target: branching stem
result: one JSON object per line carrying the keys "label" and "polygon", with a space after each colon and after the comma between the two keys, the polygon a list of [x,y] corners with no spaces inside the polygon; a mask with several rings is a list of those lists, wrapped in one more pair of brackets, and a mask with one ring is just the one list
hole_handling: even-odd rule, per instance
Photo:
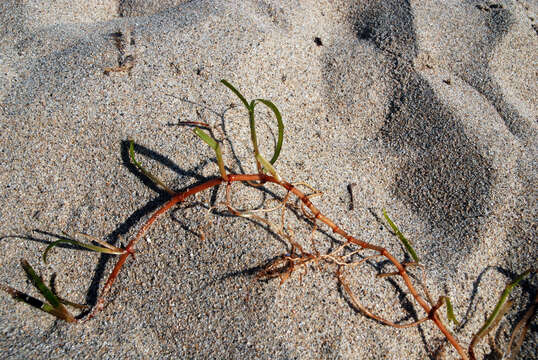
{"label": "branching stem", "polygon": [[312,203],[307,195],[302,192],[296,187],[290,183],[265,174],[228,174],[227,179],[221,178],[216,178],[195,186],[185,191],[174,196],[152,215],[139,230],[135,236],[129,243],[126,248],[126,252],[122,254],[108,278],[102,290],[96,305],[88,319],[93,317],[105,306],[105,299],[109,292],[123,265],[130,255],[134,254],[134,248],[137,243],[156,220],[175,205],[182,202],[187,198],[197,193],[219,185],[225,182],[228,185],[234,182],[251,182],[255,181],[263,183],[274,183],[283,187],[289,192],[294,194],[311,212],[313,219],[318,220],[326,224],[336,234],[340,235],[349,243],[355,244],[364,249],[369,249],[375,251],[390,261],[396,268],[403,280],[410,293],[427,314],[427,318],[433,321],[463,359],[468,359],[467,354],[454,337],[443,324],[437,314],[436,307],[432,308],[425,299],[420,296],[411,281],[404,266],[393,256],[386,249],[355,238],[348,234],[318,210]]}

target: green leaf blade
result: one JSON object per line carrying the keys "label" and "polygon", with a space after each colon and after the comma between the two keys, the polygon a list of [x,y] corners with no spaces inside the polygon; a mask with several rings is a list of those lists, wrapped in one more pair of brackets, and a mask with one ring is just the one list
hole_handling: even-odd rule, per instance
{"label": "green leaf blade", "polygon": [[446,301],[447,309],[447,318],[448,320],[453,322],[455,325],[459,325],[459,321],[456,319],[451,301],[449,297],[445,297]]}
{"label": "green leaf blade", "polygon": [[51,305],[56,309],[62,306],[58,298],[54,294],[44,283],[40,276],[37,275],[37,274],[31,266],[26,260],[22,259],[21,264],[27,275],[34,285]]}
{"label": "green leaf blade", "polygon": [[19,301],[24,303],[35,308],[48,313],[62,320],[70,322],[76,322],[76,320],[68,311],[64,312],[61,310],[55,308],[51,305],[20,291],[6,285],[0,284],[0,288],[10,294],[15,301]]}
{"label": "green leaf blade", "polygon": [[419,259],[415,252],[410,243],[400,231],[397,227],[392,221],[389,217],[384,208],[383,210],[383,214],[390,226],[400,240],[415,262],[419,263]]}
{"label": "green leaf blade", "polygon": [[83,243],[78,241],[66,238],[62,238],[62,239],[55,241],[49,245],[45,250],[43,254],[43,259],[44,263],[47,263],[47,255],[50,250],[54,247],[62,243],[68,243],[72,245],[78,246],[92,251],[102,253],[114,255],[119,255],[125,252],[121,249],[116,250],[98,246],[90,244]]}
{"label": "green leaf blade", "polygon": [[222,153],[219,143],[215,139],[199,128],[196,128],[192,131],[199,137],[215,151],[218,165],[220,173],[222,178],[226,180],[227,176],[223,160]]}
{"label": "green leaf blade", "polygon": [[227,81],[223,79],[222,78],[221,83],[222,83],[232,91],[241,101],[246,108],[250,111],[251,107],[250,107],[248,102],[242,94],[232,85]]}
{"label": "green leaf blade", "polygon": [[274,114],[276,118],[278,127],[278,134],[277,143],[275,147],[274,153],[269,163],[274,164],[278,158],[280,154],[283,142],[284,129],[284,125],[283,123],[281,114],[277,107],[271,101],[263,99],[255,99],[268,107]]}
{"label": "green leaf blade", "polygon": [[49,312],[43,309],[48,308],[45,306],[51,307],[51,305],[47,304],[40,300],[27,294],[20,291],[4,284],[0,284],[0,288],[9,294],[10,294],[13,299],[17,301],[23,302],[31,306],[39,309],[45,311]]}
{"label": "green leaf blade", "polygon": [[251,136],[251,140],[258,169],[261,173],[261,165],[258,156],[260,154],[258,146],[255,122],[255,107],[258,102],[263,104],[271,110],[276,117],[278,129],[278,136],[273,155],[269,163],[274,164],[277,160],[280,154],[282,147],[284,135],[284,125],[282,120],[282,116],[276,105],[271,101],[264,99],[257,99],[253,100],[249,103],[246,99],[235,87],[225,80],[220,81],[233,92],[241,101],[249,113],[249,121]]}
{"label": "green leaf blade", "polygon": [[257,154],[256,158],[262,165],[264,169],[270,173],[279,181],[281,181],[281,179],[276,170],[271,164],[271,163],[266,160],[261,154]]}
{"label": "green leaf blade", "polygon": [[218,144],[215,139],[214,139],[200,128],[198,128],[193,129],[193,130],[196,135],[208,145],[215,151],[217,151],[218,145]]}
{"label": "green leaf blade", "polygon": [[497,316],[504,316],[502,309],[504,305],[507,301],[509,295],[514,288],[516,286],[526,277],[534,270],[529,269],[521,274],[512,282],[506,286],[499,299],[492,313],[486,320],[482,327],[475,336],[480,338],[489,328],[496,320]]}
{"label": "green leaf blade", "polygon": [[0,289],[8,293],[15,301],[19,301],[45,312],[46,312],[58,318],[67,322],[74,323],[78,321],[73,316],[61,303],[63,300],[59,299],[44,283],[31,266],[25,259],[21,259],[21,264],[27,275],[34,285],[46,299],[48,303],[36,298],[4,284],[0,284]]}

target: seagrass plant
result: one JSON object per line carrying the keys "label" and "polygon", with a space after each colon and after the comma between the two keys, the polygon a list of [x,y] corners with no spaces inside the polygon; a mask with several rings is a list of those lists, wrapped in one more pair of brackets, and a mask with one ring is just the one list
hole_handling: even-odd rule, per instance
{"label": "seagrass plant", "polygon": [[[198,122],[183,122],[195,127],[194,132],[198,137],[215,151],[219,172],[219,176],[179,193],[172,190],[147,170],[135,159],[134,142],[130,141],[129,156],[131,161],[145,176],[170,194],[171,198],[148,218],[125,248],[118,248],[98,239],[89,237],[100,246],[75,240],[67,235],[48,245],[43,254],[44,262],[49,251],[60,243],[67,243],[94,251],[120,256],[106,281],[93,308],[77,318],[64,305],[86,310],[87,306],[73,303],[59,297],[47,286],[26,260],[21,260],[22,266],[28,277],[44,297],[45,302],[1,283],[0,288],[16,299],[71,323],[90,320],[103,309],[107,301],[107,296],[127,259],[135,254],[135,246],[157,219],[173,207],[198,193],[221,185],[225,185],[227,210],[234,215],[253,219],[265,224],[288,244],[289,251],[266,265],[257,275],[257,279],[278,277],[282,283],[288,279],[296,269],[302,269],[306,272],[307,266],[323,262],[332,266],[340,286],[351,305],[364,315],[388,326],[404,328],[417,326],[427,321],[433,322],[462,359],[475,359],[474,346],[496,327],[503,316],[507,313],[512,302],[509,298],[511,290],[526,277],[537,272],[530,268],[512,281],[502,292],[495,307],[480,329],[470,341],[467,348],[447,329],[439,310],[446,305],[446,320],[458,323],[448,296],[439,296],[436,301],[427,290],[424,279],[424,268],[411,244],[400,231],[383,209],[383,215],[389,226],[412,258],[413,262],[400,262],[387,249],[354,237],[346,232],[314,206],[310,198],[320,194],[315,192],[308,195],[299,189],[299,185],[313,191],[307,183],[293,184],[282,179],[274,166],[280,154],[283,142],[284,126],[279,110],[270,100],[256,99],[249,102],[237,89],[225,80],[220,81],[237,96],[248,112],[251,139],[257,172],[250,174],[226,172],[220,142],[215,138],[209,124]],[[375,314],[360,303],[346,280],[345,271],[356,271],[360,265],[374,259],[388,261],[394,266],[394,272],[377,274],[378,282],[388,277],[399,278],[424,315],[421,319],[407,324],[396,323]],[[239,211],[232,206],[232,186],[235,182],[258,188],[273,184],[284,189],[286,194],[279,202],[279,206],[263,211],[280,211],[280,224],[276,224],[258,215],[256,211]],[[327,227],[341,239],[340,246],[327,253],[306,250],[294,238],[294,232],[285,227],[285,211],[292,208],[300,212],[312,229],[311,242],[315,233],[322,226]],[[258,104],[266,106],[274,115],[277,122],[278,134],[273,155],[268,161],[260,152],[256,132],[255,109]],[[515,327],[507,349],[500,352],[513,359],[517,354],[537,307],[535,300]],[[423,279],[410,275],[411,268],[422,268]],[[424,289],[424,296],[417,291],[417,285]],[[289,200],[294,197],[298,206]]]}

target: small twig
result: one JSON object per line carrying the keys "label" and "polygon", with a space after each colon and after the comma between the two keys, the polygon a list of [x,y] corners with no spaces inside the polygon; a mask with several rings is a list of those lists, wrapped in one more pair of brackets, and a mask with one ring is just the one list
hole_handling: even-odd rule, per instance
{"label": "small twig", "polygon": [[349,183],[347,187],[350,195],[350,200],[349,211],[354,210],[354,205],[353,188],[358,184],[354,183]]}
{"label": "small twig", "polygon": [[180,121],[175,125],[197,126],[200,127],[204,127],[210,129],[211,129],[211,127],[208,123],[197,121]]}

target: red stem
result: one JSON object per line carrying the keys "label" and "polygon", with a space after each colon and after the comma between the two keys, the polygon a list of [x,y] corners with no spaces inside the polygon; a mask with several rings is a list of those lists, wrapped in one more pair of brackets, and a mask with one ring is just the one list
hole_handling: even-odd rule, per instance
{"label": "red stem", "polygon": [[330,227],[333,232],[341,236],[350,242],[363,248],[373,250],[385,257],[398,269],[398,272],[411,294],[424,310],[428,316],[445,336],[463,359],[468,359],[467,354],[457,341],[440,320],[436,312],[437,308],[433,309],[429,305],[418,293],[414,287],[403,265],[384,248],[366,242],[355,238],[348,234],[320,212],[312,203],[306,195],[290,183],[276,179],[275,177],[263,174],[228,174],[226,180],[222,178],[214,179],[198,185],[174,196],[153,214],[139,230],[135,236],[129,243],[126,248],[126,252],[122,254],[108,278],[99,297],[98,301],[94,309],[87,319],[94,317],[104,306],[105,298],[119,273],[123,265],[129,256],[134,254],[134,247],[136,244],[158,217],[165,213],[173,206],[183,201],[190,196],[218,185],[224,182],[230,184],[234,182],[247,182],[258,181],[262,183],[267,182],[271,182],[280,185],[297,196],[312,213],[314,218],[318,219]]}

